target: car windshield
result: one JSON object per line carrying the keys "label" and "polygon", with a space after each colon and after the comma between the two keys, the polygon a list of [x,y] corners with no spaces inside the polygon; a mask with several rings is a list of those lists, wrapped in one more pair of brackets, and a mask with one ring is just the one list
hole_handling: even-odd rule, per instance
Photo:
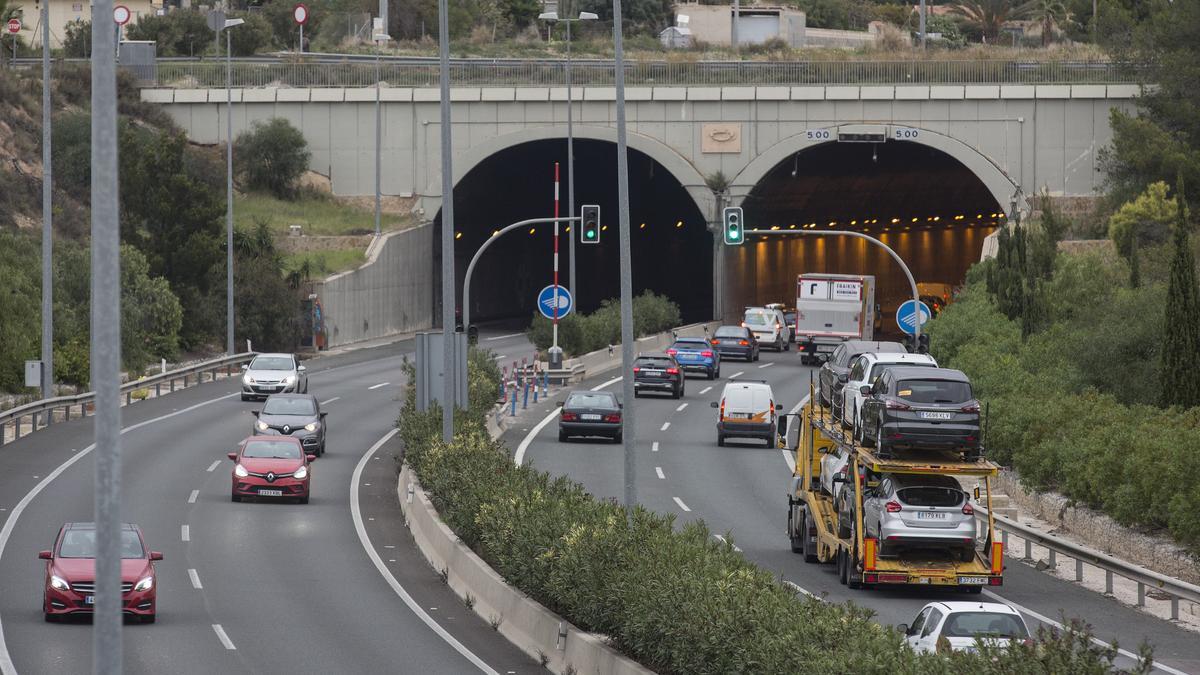
{"label": "car windshield", "polygon": [[930,363],[884,363],[877,363],[872,366],[868,380],[873,384],[884,370],[890,367],[896,366],[917,367],[936,367]]}
{"label": "car windshield", "polygon": [[315,414],[315,407],[313,401],[308,398],[291,398],[269,397],[263,408],[262,413],[268,415],[311,415]]}
{"label": "car windshield", "polygon": [[244,458],[301,459],[301,449],[296,443],[284,441],[256,440],[246,444],[242,454]]}
{"label": "car windshield", "polygon": [[255,370],[281,370],[279,371],[293,370],[295,366],[294,361],[289,357],[274,356],[272,357],[256,357],[251,363],[248,369]]}
{"label": "car windshield", "polygon": [[[65,533],[59,549],[59,557],[66,558],[96,558],[96,529],[69,529]],[[145,558],[145,555],[141,540],[136,531],[130,530],[121,530],[121,558],[127,559]]]}
{"label": "car windshield", "polygon": [[568,408],[586,408],[617,409],[615,397],[610,394],[600,393],[577,393],[569,396],[564,406]]}
{"label": "car windshield", "polygon": [[775,313],[761,310],[750,310],[745,313],[744,323],[754,325],[765,326],[773,324],[775,319]]}
{"label": "car windshield", "polygon": [[969,384],[965,382],[945,380],[905,380],[898,383],[897,388],[897,396],[907,401],[915,403],[960,403],[972,400],[972,392]]}
{"label": "car windshield", "polygon": [[1004,613],[974,612],[958,612],[952,614],[946,621],[942,631],[943,637],[985,637],[1019,639],[1023,639],[1028,637],[1027,629],[1017,616]]}
{"label": "car windshield", "polygon": [[731,326],[724,326],[717,329],[714,335],[716,337],[741,338],[745,338],[745,332],[743,328]]}
{"label": "car windshield", "polygon": [[964,496],[963,492],[951,488],[931,487],[920,486],[901,489],[897,493],[901,501],[908,505],[918,507],[955,507],[962,503]]}

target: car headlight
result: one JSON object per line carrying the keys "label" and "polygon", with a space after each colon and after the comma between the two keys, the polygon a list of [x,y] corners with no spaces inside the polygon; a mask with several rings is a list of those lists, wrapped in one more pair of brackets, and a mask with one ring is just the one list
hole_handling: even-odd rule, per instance
{"label": "car headlight", "polygon": [[255,384],[255,379],[249,374],[245,374],[243,377],[243,383],[250,385]]}
{"label": "car headlight", "polygon": [[235,466],[234,472],[235,476],[244,478],[248,476],[248,472],[243,465],[242,466],[240,463]]}
{"label": "car headlight", "polygon": [[308,471],[307,467],[303,466],[294,472],[293,477],[302,480],[308,477]]}
{"label": "car headlight", "polygon": [[153,586],[154,579],[151,575],[140,580],[134,585],[133,590],[134,591],[138,592],[150,590]]}
{"label": "car headlight", "polygon": [[50,581],[50,586],[55,589],[62,591],[69,590],[70,587],[68,582],[60,577],[56,576],[51,576]]}
{"label": "car headlight", "polygon": [[286,386],[292,384],[296,381],[296,377],[293,373],[293,375],[289,375],[285,377],[283,381]]}
{"label": "car headlight", "polygon": [[262,421],[258,421],[256,424],[256,428],[261,431],[265,431],[269,428],[268,424]]}
{"label": "car headlight", "polygon": [[318,428],[318,424],[315,422],[305,425],[304,429],[310,432],[314,431]]}

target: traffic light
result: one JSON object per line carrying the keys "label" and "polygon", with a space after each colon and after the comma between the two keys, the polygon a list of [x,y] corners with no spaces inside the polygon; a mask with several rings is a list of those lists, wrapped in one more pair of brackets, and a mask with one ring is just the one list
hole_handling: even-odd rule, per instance
{"label": "traffic light", "polygon": [[582,205],[581,212],[582,225],[580,229],[581,235],[581,242],[585,244],[599,244],[601,228],[600,221],[600,209],[598,205]]}
{"label": "traffic light", "polygon": [[741,207],[726,207],[723,212],[724,230],[724,242],[729,245],[741,245],[744,240],[744,228],[743,211]]}

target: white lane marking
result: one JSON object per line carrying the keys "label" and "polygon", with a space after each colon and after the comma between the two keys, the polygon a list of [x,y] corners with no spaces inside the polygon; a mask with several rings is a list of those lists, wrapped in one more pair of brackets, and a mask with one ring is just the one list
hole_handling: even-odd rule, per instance
{"label": "white lane marking", "polygon": [[[711,535],[716,539],[723,543],[729,543],[724,535],[717,534]],[[742,549],[735,545],[732,545],[733,550],[736,552],[742,552]]]}
{"label": "white lane marking", "polygon": [[493,337],[488,338],[484,338],[485,341],[496,341],[515,337],[519,337],[524,335],[524,333],[515,333]]}
{"label": "white lane marking", "polygon": [[213,472],[221,463],[220,459],[219,461],[215,461],[205,470],[208,472]]}
{"label": "white lane marking", "polygon": [[733,374],[728,378],[731,380],[735,379],[740,376],[744,374],[744,371],[740,371],[738,372]]}
{"label": "white lane marking", "polygon": [[190,542],[190,526],[185,524],[181,526],[181,540],[184,542]]}
{"label": "white lane marking", "polygon": [[665,476],[661,467],[656,466],[655,469],[658,478],[664,480],[665,480]]}
{"label": "white lane marking", "polygon": [[[1006,599],[995,593],[985,588],[981,593],[995,600],[1011,606],[1015,609],[1059,630],[1065,630],[1063,624],[1030,609]],[[1156,660],[1153,664],[1153,668],[1162,670],[1173,675],[1189,675],[1185,672],[1160,663]],[[1124,649],[1117,649],[1118,653],[1136,661],[1139,657],[1135,654]],[[1092,637],[1093,643],[1103,647],[1110,647],[1111,645],[1100,638]]]}
{"label": "white lane marking", "polygon": [[666,432],[669,428],[671,423],[669,422],[665,422],[662,426],[660,430]]}
{"label": "white lane marking", "polygon": [[[561,408],[556,408],[530,430],[520,443],[514,455],[514,462],[518,467],[522,464],[526,452],[529,446],[537,435],[546,426],[560,413]],[[592,388],[591,391],[598,391],[611,385],[621,381],[622,378],[618,377],[603,383]]]}
{"label": "white lane marking", "polygon": [[679,406],[676,409],[677,412],[680,412],[687,408],[689,404],[688,403],[684,403]]}
{"label": "white lane marking", "polygon": [[220,624],[212,624],[212,627],[218,638],[226,650],[236,650],[235,646]]}
{"label": "white lane marking", "polygon": [[199,491],[197,488],[196,490],[192,490],[187,500],[189,504],[194,504],[198,497]]}
{"label": "white lane marking", "polygon": [[707,393],[712,390],[713,386],[708,386],[701,390],[700,390],[699,394],[702,395]]}
{"label": "white lane marking", "polygon": [[771,367],[776,364],[773,362],[768,362],[768,363],[758,366],[759,369],[763,369]]}
{"label": "white lane marking", "polygon": [[202,591],[203,587],[199,578],[197,570],[189,568],[187,571],[192,585],[194,589]]}
{"label": "white lane marking", "polygon": [[509,357],[508,356],[508,355],[501,354],[503,355],[498,355],[494,357],[494,360],[498,360],[496,361],[502,360]]}
{"label": "white lane marking", "polygon": [[384,382],[368,387],[368,390],[374,390],[382,387],[387,386],[391,383],[389,382]]}
{"label": "white lane marking", "polygon": [[673,499],[678,506],[685,512],[690,512],[691,510],[681,499],[677,497],[673,497]]}
{"label": "white lane marking", "polygon": [[652,443],[652,452],[658,452],[659,450],[659,441],[658,443],[657,441]]}
{"label": "white lane marking", "polygon": [[[68,468],[91,452],[95,448],[95,444],[91,444],[58,466],[30,490],[13,509],[0,531],[0,557],[1,559],[17,522],[31,501]],[[239,395],[235,392],[199,403],[189,407],[132,425],[121,430],[122,435],[129,432],[191,411]],[[5,640],[2,621],[0,621],[0,675],[15,675],[16,670]]]}
{"label": "white lane marking", "polygon": [[795,590],[819,601],[821,601],[821,598],[793,582],[785,579],[783,583],[788,586]]}
{"label": "white lane marking", "polygon": [[425,624],[460,654],[483,672],[492,675],[500,675],[457,640],[431,617],[412,597],[389,570],[374,548],[366,531],[361,512],[359,497],[359,486],[363,470],[367,462],[381,446],[398,433],[400,429],[392,429],[367,450],[356,465],[351,478],[351,514],[357,534],[366,553],[390,587]]}
{"label": "white lane marking", "polygon": [[320,402],[320,405],[324,406],[329,404],[338,400],[342,397],[336,397],[336,396],[324,401]]}

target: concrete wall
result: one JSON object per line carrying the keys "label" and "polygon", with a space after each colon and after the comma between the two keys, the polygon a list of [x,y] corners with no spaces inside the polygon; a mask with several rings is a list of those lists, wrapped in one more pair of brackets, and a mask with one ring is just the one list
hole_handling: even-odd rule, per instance
{"label": "concrete wall", "polygon": [[433,256],[429,253],[434,250],[434,229],[430,224],[420,227],[387,234],[368,251],[368,261],[358,269],[336,275],[316,284],[315,289],[324,309],[328,346],[333,347],[349,343],[430,328],[433,320],[434,280]]}

